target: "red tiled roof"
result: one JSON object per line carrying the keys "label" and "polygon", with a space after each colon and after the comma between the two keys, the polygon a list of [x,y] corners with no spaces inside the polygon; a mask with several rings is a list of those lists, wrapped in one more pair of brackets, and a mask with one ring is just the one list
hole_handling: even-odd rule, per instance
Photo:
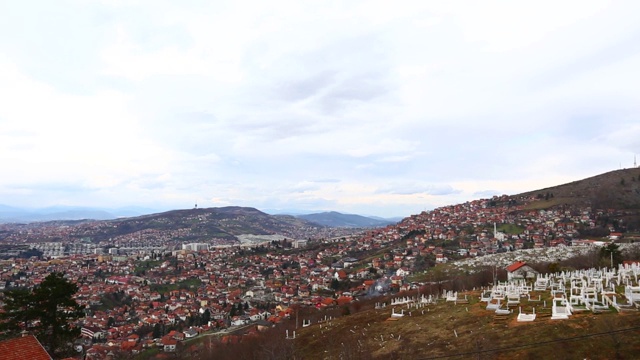
{"label": "red tiled roof", "polygon": [[166,338],[166,336],[162,338],[162,344],[166,346],[167,345],[177,345],[178,341],[172,338]]}
{"label": "red tiled roof", "polygon": [[0,341],[0,353],[3,360],[22,360],[26,359],[35,360],[51,360],[52,358],[46,351],[37,339],[32,335],[28,335],[28,336]]}
{"label": "red tiled roof", "polygon": [[526,265],[526,262],[520,261],[518,261],[508,266],[506,269],[509,272],[513,272]]}

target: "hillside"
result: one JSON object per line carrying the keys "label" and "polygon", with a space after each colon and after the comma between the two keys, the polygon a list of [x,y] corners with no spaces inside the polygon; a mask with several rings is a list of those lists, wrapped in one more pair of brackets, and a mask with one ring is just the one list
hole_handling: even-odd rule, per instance
{"label": "hillside", "polygon": [[[148,242],[209,242],[214,239],[218,242],[236,243],[239,235],[247,234],[256,235],[280,235],[292,238],[304,238],[324,231],[323,226],[290,216],[272,216],[253,208],[243,207],[224,207],[220,208],[210,208],[179,210],[122,219],[99,221],[58,221],[42,223],[20,224],[8,224],[0,234],[0,240],[8,239],[28,228],[30,235],[35,241],[45,237],[49,241],[65,241],[82,239],[97,242],[110,240]],[[52,231],[58,235],[52,236]]]}
{"label": "hillside", "polygon": [[[634,168],[613,171],[565,184],[523,193],[514,196],[514,198],[525,197],[534,197],[542,199],[548,199],[546,203],[549,206],[566,205],[588,206],[601,209],[640,209],[640,168]],[[537,205],[544,205],[545,203],[538,203]]]}
{"label": "hillside", "polygon": [[351,214],[344,214],[334,211],[326,212],[303,215],[298,215],[297,218],[298,218],[325,226],[334,227],[360,228],[383,227],[394,223],[391,221],[376,219],[359,215]]}
{"label": "hillside", "polygon": [[[354,360],[393,359],[550,359],[636,359],[640,346],[636,338],[640,335],[640,323],[637,310],[590,312],[576,312],[566,320],[552,320],[551,296],[550,292],[533,292],[532,298],[542,297],[542,301],[519,300],[522,311],[531,315],[535,307],[536,319],[531,322],[517,322],[518,307],[512,306],[513,313],[497,316],[494,311],[486,309],[486,303],[480,301],[480,290],[458,293],[459,302],[447,301],[441,298],[434,303],[410,306],[406,304],[390,305],[390,297],[358,301],[318,310],[301,309],[298,315],[260,335],[251,330],[247,336],[240,335],[247,330],[234,332],[236,344],[232,345],[225,341],[226,335],[212,346],[208,340],[188,349],[191,359],[210,359],[212,354],[221,359],[350,359]],[[416,292],[394,295],[395,300],[416,296]],[[430,292],[429,285],[423,291]],[[404,316],[392,316],[393,312]]]}
{"label": "hillside", "polygon": [[356,359],[424,359],[445,358],[468,359],[508,359],[519,358],[542,359],[588,359],[634,358],[640,348],[640,344],[635,340],[640,332],[637,312],[621,313],[586,313],[576,314],[567,320],[550,320],[551,308],[540,303],[522,302],[523,311],[530,313],[535,306],[538,319],[529,323],[516,321],[518,309],[511,315],[499,316],[485,309],[485,304],[478,301],[479,292],[469,292],[469,304],[456,304],[442,301],[422,308],[409,310],[406,305],[396,307],[397,313],[404,309],[404,316],[391,321],[391,305],[384,309],[364,311],[338,318],[323,324],[317,324],[298,330],[294,345],[298,354],[307,359],[345,358]]}
{"label": "hillside", "polygon": [[113,226],[103,228],[93,235],[96,240],[125,235],[131,233],[150,229],[155,230],[188,230],[188,234],[184,236],[179,240],[190,241],[198,241],[212,237],[224,239],[235,240],[237,235],[245,234],[262,235],[280,234],[286,236],[293,236],[303,228],[315,227],[316,225],[292,217],[278,216],[271,216],[253,208],[243,207],[222,207],[220,208],[205,208],[199,209],[177,210],[131,218],[108,221]]}

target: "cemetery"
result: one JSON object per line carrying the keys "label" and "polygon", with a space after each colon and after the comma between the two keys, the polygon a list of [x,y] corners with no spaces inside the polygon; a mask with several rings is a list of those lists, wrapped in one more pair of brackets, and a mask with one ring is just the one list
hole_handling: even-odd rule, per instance
{"label": "cemetery", "polygon": [[[516,336],[518,345],[523,342],[540,343],[582,336],[588,331],[595,332],[613,327],[617,329],[633,328],[640,318],[640,265],[626,264],[614,269],[605,268],[538,274],[534,277],[497,281],[494,285],[463,291],[443,290],[436,294],[416,293],[392,296],[376,302],[373,310],[325,321],[313,322],[306,320],[295,337],[313,346],[315,341],[329,342],[342,340],[335,348],[335,359],[347,353],[370,352],[373,358],[380,357],[399,351],[418,354],[428,349],[430,354],[453,354],[458,350],[472,352],[476,349],[497,349],[488,358],[514,358],[510,352],[500,353],[500,348],[508,348],[511,343],[506,339]],[[607,346],[632,346],[633,341],[627,345],[603,336],[598,340]],[[563,346],[559,351],[569,357],[575,356],[571,346]],[[528,349],[534,353],[548,354],[548,348],[542,347],[538,350]],[[639,329],[619,336],[640,336]],[[358,345],[348,349],[340,343]],[[282,336],[291,339],[292,332]],[[578,357],[587,356],[581,353]]]}

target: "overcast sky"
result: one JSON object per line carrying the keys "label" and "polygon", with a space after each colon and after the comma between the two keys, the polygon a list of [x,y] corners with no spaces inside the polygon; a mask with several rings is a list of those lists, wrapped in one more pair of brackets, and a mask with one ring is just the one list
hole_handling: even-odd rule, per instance
{"label": "overcast sky", "polygon": [[513,194],[568,182],[633,165],[634,154],[640,153],[640,1],[299,1],[60,1],[0,1],[0,204],[25,207],[72,205],[99,207],[143,206],[161,210],[235,205],[269,209],[327,210],[380,216],[406,216],[436,207],[501,194]]}

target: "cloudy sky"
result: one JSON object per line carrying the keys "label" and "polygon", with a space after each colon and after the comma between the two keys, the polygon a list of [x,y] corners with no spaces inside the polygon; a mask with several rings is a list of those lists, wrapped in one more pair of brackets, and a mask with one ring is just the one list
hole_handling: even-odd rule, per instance
{"label": "cloudy sky", "polygon": [[559,184],[633,165],[633,156],[640,151],[640,2],[636,1],[267,1],[0,1],[0,204],[25,207],[60,205],[103,207],[141,206],[162,209],[237,205],[268,209],[328,210],[382,216],[405,216],[440,206],[500,194],[512,194]]}

